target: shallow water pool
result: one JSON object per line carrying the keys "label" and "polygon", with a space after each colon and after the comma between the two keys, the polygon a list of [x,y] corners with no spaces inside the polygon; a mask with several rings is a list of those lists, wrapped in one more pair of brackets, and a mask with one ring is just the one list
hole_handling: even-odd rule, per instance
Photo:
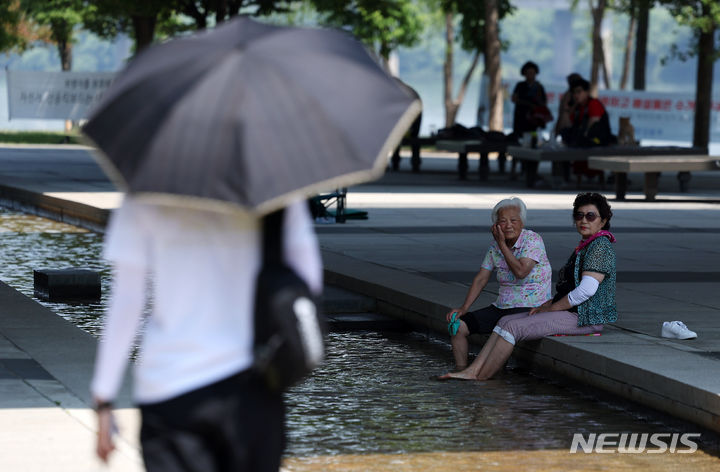
{"label": "shallow water pool", "polygon": [[[702,431],[700,450],[692,454],[569,454],[569,450],[574,433],[693,433],[700,429],[626,402],[601,395],[560,379],[539,377],[513,364],[497,379],[485,382],[434,381],[429,378],[451,368],[449,346],[446,341],[412,333],[343,332],[329,334],[327,360],[321,368],[287,394],[288,447],[284,467],[292,471],[348,471],[583,470],[720,470],[718,436]],[[83,267],[99,271],[104,285],[101,303],[89,304],[41,303],[91,334],[99,337],[103,307],[106,303],[111,276],[110,266],[101,259],[102,236],[76,227],[0,209],[0,279],[28,296],[33,296],[32,270]]]}

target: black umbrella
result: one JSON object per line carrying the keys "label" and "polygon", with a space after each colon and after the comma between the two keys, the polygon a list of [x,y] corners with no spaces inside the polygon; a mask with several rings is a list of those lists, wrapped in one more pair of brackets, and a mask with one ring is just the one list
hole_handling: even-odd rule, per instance
{"label": "black umbrella", "polygon": [[420,111],[420,103],[404,91],[372,58],[357,40],[342,31],[271,26],[241,17],[210,30],[152,47],[140,54],[120,73],[82,130],[111,161],[127,191],[152,197],[185,196],[229,202],[263,214],[285,205],[289,198],[308,195],[377,178],[383,173],[389,155]]}

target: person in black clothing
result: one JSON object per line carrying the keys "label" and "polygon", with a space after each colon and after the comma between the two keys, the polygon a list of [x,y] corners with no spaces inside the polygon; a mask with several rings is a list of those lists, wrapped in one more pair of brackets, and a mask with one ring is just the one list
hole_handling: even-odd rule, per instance
{"label": "person in black clothing", "polygon": [[[521,67],[521,73],[525,78],[525,80],[517,83],[515,87],[511,98],[515,106],[513,120],[513,135],[515,139],[519,140],[525,132],[533,132],[540,128],[545,126],[544,121],[537,119],[534,115],[534,111],[539,105],[546,108],[547,102],[547,97],[544,88],[541,83],[536,80],[536,76],[539,75],[539,66],[533,62],[529,61]],[[515,174],[516,160],[513,160],[511,170]]]}
{"label": "person in black clothing", "polygon": [[521,73],[526,80],[517,83],[513,91],[512,100],[515,105],[513,123],[513,130],[518,140],[524,132],[532,132],[545,125],[533,117],[533,111],[536,106],[547,106],[547,97],[544,88],[541,83],[536,80],[536,76],[540,74],[538,65],[528,60],[521,68]]}

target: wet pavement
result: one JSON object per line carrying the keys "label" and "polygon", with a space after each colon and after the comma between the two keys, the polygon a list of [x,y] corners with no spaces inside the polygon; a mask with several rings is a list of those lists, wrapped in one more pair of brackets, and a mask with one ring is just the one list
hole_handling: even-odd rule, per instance
{"label": "wet pavement", "polygon": [[[518,348],[518,358],[533,370],[580,380],[598,390],[607,390],[706,427],[718,427],[720,382],[713,373],[720,367],[719,295],[716,290],[718,253],[714,243],[720,230],[718,176],[703,173],[694,176],[690,194],[673,193],[674,180],[661,178],[659,202],[646,203],[637,199],[640,189],[631,187],[630,202],[611,202],[616,215],[612,221],[618,237],[618,302],[621,319],[598,338],[551,338]],[[379,312],[413,322],[421,332],[444,332],[444,311],[461,301],[488,243],[489,211],[497,200],[514,194],[524,199],[529,206],[529,227],[543,234],[552,264],[558,268],[576,242],[568,217],[574,190],[527,189],[494,173],[489,182],[457,181],[453,159],[442,156],[424,161],[422,174],[394,173],[375,184],[350,189],[347,206],[369,211],[370,220],[318,226],[328,280],[374,299]],[[490,401],[481,391],[496,388],[501,394],[506,376],[487,383],[429,382],[426,376],[447,368],[450,354],[442,343],[431,357],[390,363],[381,382],[363,382],[362,368],[335,367],[334,377],[346,379],[348,389],[368,390],[374,396],[389,396],[396,406],[381,423],[395,425],[384,431],[393,447],[376,447],[356,429],[362,448],[336,446],[320,454],[297,442],[297,455],[286,460],[288,470],[608,470],[695,468],[702,471],[718,467],[712,446],[691,454],[568,454],[568,433],[582,422],[587,433],[608,433],[611,426],[582,416],[591,406],[580,408],[578,424],[570,414],[567,428],[551,422],[563,414],[538,401],[544,413],[524,411],[517,403],[531,403],[527,396]],[[56,321],[60,318],[9,288],[1,287],[0,336],[5,357],[32,360],[54,379],[0,379],[2,424],[23,424],[12,437],[5,430],[0,442],[15,453],[1,456],[0,469],[16,471],[18,464],[42,464],[31,454],[39,431],[45,431],[54,451],[63,443],[80,458],[66,462],[58,458],[55,470],[96,470],[85,442],[93,430],[87,390],[95,341]],[[99,181],[91,160],[83,150],[15,150],[0,149],[0,200],[19,208],[98,228],[119,197]],[[134,409],[122,410],[124,449],[117,459],[116,470],[138,470]],[[701,335],[693,342],[658,338],[660,320],[681,319]],[[665,433],[668,427],[690,432],[694,425],[662,426],[640,419],[640,424],[619,422],[617,431]],[[432,439],[445,431],[437,424],[453,424],[468,418],[469,429],[478,436]],[[551,424],[549,436],[509,434],[509,423],[531,433],[535,423]],[[487,440],[493,427],[518,443],[507,451]],[[396,384],[391,368],[422,372]],[[403,410],[403,398],[420,398],[419,406]],[[427,416],[440,397],[444,415]],[[477,305],[492,302],[494,287],[490,286]],[[508,371],[521,386],[527,371]],[[355,407],[375,413],[370,400]],[[74,162],[70,175],[63,164],[66,158]],[[36,179],[31,166],[43,162]],[[553,403],[563,404],[562,398],[547,394]],[[457,421],[448,420],[450,412],[459,412]],[[501,405],[508,415],[494,413]],[[331,433],[319,426],[318,435]],[[86,183],[79,168],[88,171]],[[120,406],[130,406],[125,395]]]}

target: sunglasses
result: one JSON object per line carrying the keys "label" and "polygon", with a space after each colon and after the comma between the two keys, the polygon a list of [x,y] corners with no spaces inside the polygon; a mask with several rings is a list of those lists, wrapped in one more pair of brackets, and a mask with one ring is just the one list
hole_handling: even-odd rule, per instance
{"label": "sunglasses", "polygon": [[573,219],[578,222],[585,218],[588,222],[592,222],[596,220],[599,216],[597,213],[593,212],[589,212],[585,213],[578,211],[573,213]]}

